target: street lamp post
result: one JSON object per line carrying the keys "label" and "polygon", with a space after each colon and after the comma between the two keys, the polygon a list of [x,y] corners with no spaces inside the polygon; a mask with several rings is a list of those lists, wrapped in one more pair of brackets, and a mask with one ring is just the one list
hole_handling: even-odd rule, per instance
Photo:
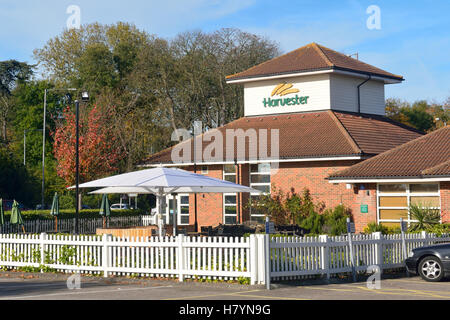
{"label": "street lamp post", "polygon": [[79,234],[79,203],[79,101],[77,100],[75,101],[76,111],[76,206],[75,227],[75,234]]}

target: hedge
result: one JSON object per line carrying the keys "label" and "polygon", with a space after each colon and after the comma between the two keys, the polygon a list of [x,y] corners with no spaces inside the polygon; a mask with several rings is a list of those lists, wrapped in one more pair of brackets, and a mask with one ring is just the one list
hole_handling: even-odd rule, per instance
{"label": "hedge", "polygon": [[[31,211],[21,211],[22,216],[24,220],[48,219],[52,219],[54,217],[50,214],[50,210],[43,210],[37,211],[33,210]],[[146,211],[138,209],[139,210],[111,210],[111,217],[129,216],[133,216],[144,215]],[[99,213],[99,209],[90,209],[88,210],[80,210],[79,218],[98,218],[102,216]],[[61,210],[58,216],[59,219],[66,219],[75,218],[75,210],[71,209],[65,209]],[[5,214],[6,220],[9,221],[10,211],[6,211]]]}

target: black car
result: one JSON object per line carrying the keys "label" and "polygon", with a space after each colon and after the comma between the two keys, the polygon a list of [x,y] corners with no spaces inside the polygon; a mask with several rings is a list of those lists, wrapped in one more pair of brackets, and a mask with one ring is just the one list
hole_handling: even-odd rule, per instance
{"label": "black car", "polygon": [[441,281],[445,276],[450,276],[450,243],[446,244],[443,244],[423,247],[412,250],[409,254],[409,258],[406,259],[406,266],[409,273],[418,274],[426,281],[435,282]]}

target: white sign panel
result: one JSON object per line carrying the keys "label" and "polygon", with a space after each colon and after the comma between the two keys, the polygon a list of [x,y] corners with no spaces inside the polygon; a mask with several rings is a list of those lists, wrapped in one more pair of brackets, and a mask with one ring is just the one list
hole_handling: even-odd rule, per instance
{"label": "white sign panel", "polygon": [[322,110],[330,109],[330,76],[326,74],[321,75],[307,76],[302,77],[273,80],[261,81],[246,83],[244,89],[245,116],[250,116],[300,112]]}

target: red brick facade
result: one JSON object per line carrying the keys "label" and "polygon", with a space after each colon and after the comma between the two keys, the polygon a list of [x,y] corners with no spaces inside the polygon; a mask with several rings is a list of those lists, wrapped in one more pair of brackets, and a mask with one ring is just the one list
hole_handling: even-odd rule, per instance
{"label": "red brick facade", "polygon": [[440,182],[441,203],[442,219],[443,224],[444,223],[450,223],[450,181]]}
{"label": "red brick facade", "polygon": [[[333,208],[341,203],[350,208],[355,224],[356,232],[362,232],[368,223],[377,222],[377,184],[358,184],[348,189],[346,184],[332,184],[326,178],[333,173],[351,166],[357,162],[356,160],[341,160],[339,161],[326,161],[281,163],[278,169],[272,171],[271,178],[272,188],[280,189],[285,193],[290,192],[293,187],[297,193],[301,193],[305,187],[310,190],[314,202],[324,202],[326,208]],[[223,194],[197,194],[197,219],[199,228],[203,226],[216,226],[224,222]],[[441,203],[443,222],[450,223],[450,182],[440,182],[441,194]],[[249,198],[249,194],[241,194],[238,201],[239,206],[238,213],[241,217],[241,223],[250,220],[250,214],[246,206]],[[249,164],[239,165],[239,176],[238,183],[249,187]],[[223,179],[223,165],[218,165],[208,166],[208,176]],[[190,224],[195,225],[195,195],[190,195]],[[368,213],[362,213],[361,206],[368,205]],[[192,167],[186,170],[194,171]],[[200,173],[199,167],[196,173]]]}

